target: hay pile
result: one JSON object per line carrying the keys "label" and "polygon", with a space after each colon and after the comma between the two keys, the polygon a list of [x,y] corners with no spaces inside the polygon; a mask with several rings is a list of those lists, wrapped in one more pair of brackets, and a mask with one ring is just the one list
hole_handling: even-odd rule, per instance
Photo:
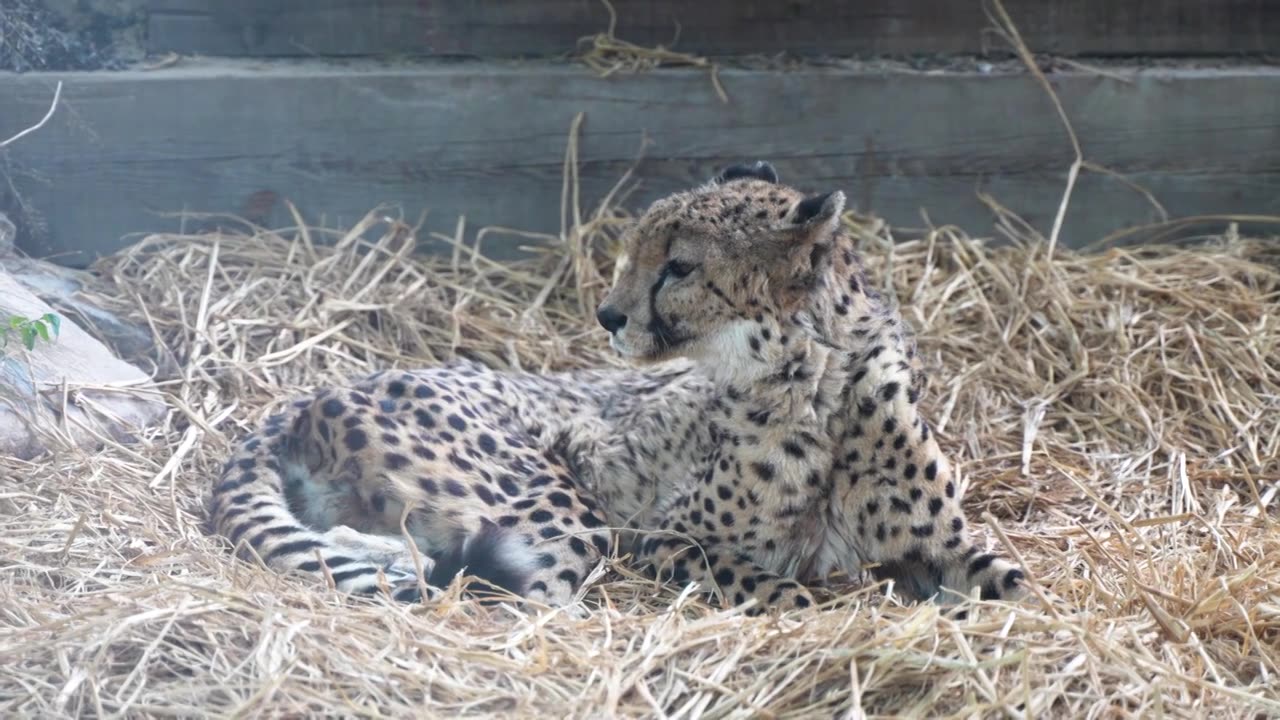
{"label": "hay pile", "polygon": [[586,717],[859,717],[872,715],[1065,717],[1251,717],[1280,714],[1280,464],[1280,272],[1274,245],[1228,234],[1201,248],[1158,247],[1046,258],[1045,243],[1027,238],[999,248],[944,227],[895,247],[883,225],[850,216],[874,276],[898,294],[934,369],[928,404],[940,437],[968,485],[966,503],[974,519],[987,515],[1032,571],[1037,593],[1021,605],[979,604],[963,622],[940,617],[932,606],[904,606],[869,587],[854,587],[822,608],[772,620],[721,610],[613,567],[587,596],[591,618],[480,607],[456,596],[422,607],[360,602],[232,560],[222,542],[202,532],[201,497],[230,443],[294,391],[379,367],[422,365],[459,353],[500,366],[547,369],[615,362],[589,316],[611,272],[605,259],[625,216],[610,206],[570,226],[545,254],[520,264],[496,265],[457,244],[451,257],[414,257],[412,229],[374,214],[349,233],[308,228],[157,237],[99,264],[102,297],[153,328],[180,360],[180,375],[162,385],[173,408],[166,427],[140,444],[88,454],[71,450],[33,463],[0,460],[0,716],[264,715]]}

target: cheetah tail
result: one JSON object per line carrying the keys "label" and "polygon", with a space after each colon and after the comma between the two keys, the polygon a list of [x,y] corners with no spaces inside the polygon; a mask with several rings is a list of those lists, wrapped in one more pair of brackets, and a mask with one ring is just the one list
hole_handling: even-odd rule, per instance
{"label": "cheetah tail", "polygon": [[482,527],[473,534],[457,543],[449,550],[437,558],[428,582],[435,587],[445,587],[458,575],[464,573],[481,581],[470,585],[468,590],[478,596],[510,594],[524,595],[537,560],[530,548],[518,537],[488,520],[482,520]]}

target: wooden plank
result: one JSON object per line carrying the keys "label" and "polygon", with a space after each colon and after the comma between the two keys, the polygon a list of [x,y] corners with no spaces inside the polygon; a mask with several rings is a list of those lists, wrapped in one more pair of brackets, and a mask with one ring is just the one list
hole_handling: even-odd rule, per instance
{"label": "wooden plank", "polygon": [[[757,158],[773,160],[787,180],[811,189],[844,188],[854,202],[901,225],[918,226],[921,208],[937,223],[955,223],[978,235],[991,232],[991,215],[974,194],[981,187],[1047,230],[1058,204],[1071,152],[1050,104],[1033,81],[1023,74],[926,73],[815,69],[792,72],[732,71],[723,74],[731,104],[717,100],[704,72],[675,71],[602,79],[564,65],[435,64],[413,67],[210,61],[155,72],[0,76],[0,96],[11,100],[0,120],[0,138],[45,112],[54,79],[65,80],[64,106],[47,127],[10,148],[9,175],[25,203],[43,214],[48,231],[19,240],[26,252],[77,264],[121,246],[123,234],[176,228],[155,213],[183,210],[258,212],[265,223],[288,223],[280,206],[252,209],[272,193],[291,199],[313,218],[349,223],[380,202],[399,205],[410,218],[429,208],[428,230],[451,232],[459,213],[474,227],[492,224],[550,232],[559,229],[560,175],[568,128],[576,112],[586,113],[581,146],[582,194],[588,202],[602,196],[631,162],[644,136],[652,141],[638,175],[643,185],[633,204],[702,180],[724,163]],[[1053,81],[1092,160],[1132,176],[1162,198],[1171,213],[1280,213],[1280,69],[1134,70],[1128,83],[1080,72],[1054,76]],[[1075,195],[1063,239],[1071,245],[1091,241],[1112,230],[1155,218],[1145,200],[1111,179],[1088,178]],[[0,210],[16,214],[15,202],[0,200]]]}
{"label": "wooden plank", "polygon": [[[573,50],[579,38],[605,30],[609,15],[600,0],[139,0],[147,3],[149,50],[236,56],[466,55],[492,57],[559,55]],[[844,55],[981,53],[992,44],[981,0],[958,2],[943,0],[703,0],[612,0],[618,14],[618,37],[644,45],[671,42],[679,26],[679,49],[710,55],[797,53],[803,55]],[[1067,55],[1200,55],[1280,52],[1280,2],[1270,0],[1004,0],[1007,8],[1034,50]]]}

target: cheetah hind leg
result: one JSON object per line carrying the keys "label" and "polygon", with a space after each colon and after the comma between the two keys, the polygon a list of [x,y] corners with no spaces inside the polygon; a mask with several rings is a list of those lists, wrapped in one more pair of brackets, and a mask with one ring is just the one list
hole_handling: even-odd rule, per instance
{"label": "cheetah hind leg", "polygon": [[870,571],[877,580],[892,580],[898,591],[915,600],[932,599],[940,605],[950,607],[961,603],[975,587],[979,588],[979,598],[985,600],[1016,600],[1025,594],[1025,576],[1022,569],[998,555],[980,552],[976,546],[970,546],[934,556],[925,556],[918,548],[907,552],[902,558],[881,563]]}

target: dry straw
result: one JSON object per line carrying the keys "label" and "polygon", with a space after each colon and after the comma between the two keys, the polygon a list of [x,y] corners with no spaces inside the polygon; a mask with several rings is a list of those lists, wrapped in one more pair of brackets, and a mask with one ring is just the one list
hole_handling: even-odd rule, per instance
{"label": "dry straw", "polygon": [[[719,78],[719,66],[707,58],[674,50],[662,45],[646,47],[616,37],[617,16],[615,8],[608,0],[602,0],[610,17],[608,27],[605,32],[582,38],[579,42],[580,48],[577,59],[600,76],[605,77],[618,73],[633,73],[651,70],[661,67],[690,67],[704,69],[708,72],[714,91],[722,103],[729,103],[729,98]],[[679,28],[677,24],[676,35],[671,44],[673,48],[678,40]]]}
{"label": "dry straw", "polygon": [[945,226],[895,245],[888,228],[870,218],[848,217],[874,276],[894,292],[920,333],[933,376],[927,405],[966,485],[968,511],[998,523],[998,540],[1028,563],[1037,591],[1021,605],[979,604],[963,622],[940,617],[932,606],[904,606],[869,585],[834,587],[825,606],[779,619],[746,617],[636,576],[614,561],[584,600],[591,617],[480,607],[456,594],[420,607],[356,601],[231,559],[222,543],[203,534],[201,498],[231,442],[292,393],[379,367],[424,365],[462,354],[497,366],[541,370],[616,362],[588,316],[610,277],[608,254],[627,215],[612,200],[593,213],[579,212],[570,155],[564,233],[528,238],[541,249],[531,260],[498,264],[478,255],[461,227],[444,256],[415,254],[415,229],[374,212],[347,232],[307,226],[156,236],[98,264],[101,300],[153,329],[180,360],[180,373],[162,384],[173,409],[165,425],[134,446],[85,452],[67,449],[34,462],[0,461],[0,714],[7,717],[291,715],[789,717],[941,716],[1078,717],[1251,717],[1280,714],[1280,534],[1275,526],[1280,438],[1280,277],[1274,245],[1226,233],[1207,245],[1047,254],[1049,244],[1006,215],[1010,243],[997,247]]}
{"label": "dry straw", "polygon": [[[578,202],[575,132],[566,157],[563,231],[555,237],[487,227],[468,240],[461,224],[442,255],[416,255],[417,230],[376,210],[348,231],[297,225],[273,231],[246,224],[218,233],[155,236],[98,264],[98,300],[151,327],[180,363],[162,387],[172,408],[165,424],[135,444],[88,452],[67,448],[34,462],[0,461],[0,716],[204,716],[793,717],[1255,717],[1280,715],[1280,320],[1280,255],[1275,242],[1238,237],[1230,217],[1208,218],[1227,230],[1198,247],[1152,245],[1085,255],[1054,247],[1059,222],[1046,240],[989,197],[1005,242],[1000,247],[949,227],[930,228],[919,240],[895,243],[888,227],[872,218],[847,217],[870,267],[918,329],[933,378],[926,404],[967,488],[965,504],[1032,573],[1034,593],[1022,604],[975,603],[963,622],[940,616],[932,605],[903,606],[870,583],[833,586],[822,607],[772,619],[708,606],[688,591],[656,586],[615,559],[583,600],[590,616],[478,606],[452,589],[443,600],[414,606],[359,601],[231,559],[223,542],[205,535],[200,500],[233,440],[294,393],[377,368],[421,366],[457,356],[534,371],[616,363],[589,314],[606,287],[616,236],[625,223],[626,178],[589,214]],[[644,68],[638,52],[609,31],[585,58],[602,72]],[[536,246],[529,260],[497,264],[478,251],[499,237]],[[1072,175],[1091,168],[1074,139]]]}

